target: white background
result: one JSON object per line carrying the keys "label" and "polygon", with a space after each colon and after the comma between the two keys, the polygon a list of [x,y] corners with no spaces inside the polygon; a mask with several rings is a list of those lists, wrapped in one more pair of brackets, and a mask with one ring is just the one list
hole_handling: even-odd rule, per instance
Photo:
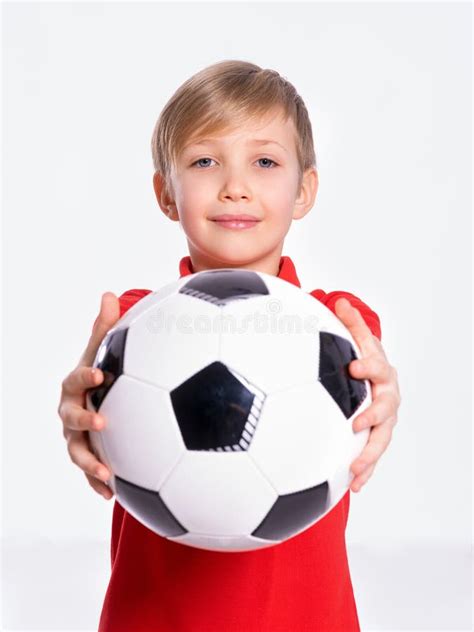
{"label": "white background", "polygon": [[293,258],[304,289],[350,290],[380,314],[385,352],[398,371],[403,400],[392,441],[366,486],[352,496],[347,538],[354,591],[363,630],[469,629],[471,624],[471,325],[471,67],[472,7],[467,3],[7,3],[3,5],[3,348],[3,629],[96,629],[110,569],[109,546],[112,504],[93,492],[80,470],[70,462],[57,413],[61,381],[75,365],[85,347],[103,292],[142,288],[155,289],[178,277],[178,260],[187,253],[184,233],[159,210],[152,188],[151,134],[160,110],[183,81],[207,65],[225,59],[242,59],[276,70],[293,83],[305,101],[312,121],[321,184],[312,212],[291,228],[282,253]]}

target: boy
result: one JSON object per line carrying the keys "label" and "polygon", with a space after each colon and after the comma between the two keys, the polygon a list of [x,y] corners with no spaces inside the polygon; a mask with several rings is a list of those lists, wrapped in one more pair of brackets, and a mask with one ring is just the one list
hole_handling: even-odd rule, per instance
{"label": "boy", "polygon": [[[283,242],[293,219],[301,219],[313,206],[318,186],[310,120],[303,102],[293,87],[277,73],[247,62],[230,60],[211,65],[186,81],[166,104],[155,127],[151,144],[155,170],[153,185],[160,208],[170,220],[181,222],[190,253],[179,261],[180,276],[203,270],[226,267],[248,268],[272,274],[301,287],[291,258],[282,255]],[[349,490],[340,502],[317,524],[282,544],[257,551],[234,553],[205,551],[166,540],[145,527],[114,502],[111,551],[112,572],[100,620],[99,632],[357,632],[359,625],[347,560],[344,537],[349,507]],[[363,358],[348,365],[354,377],[371,379],[373,403],[352,424],[355,431],[372,426],[369,443],[351,468],[356,476],[350,488],[357,492],[371,475],[377,461],[389,443],[400,400],[396,372],[388,362],[380,343],[380,324],[377,314],[350,292],[326,292],[319,289],[310,293],[332,309],[349,329],[360,346]],[[63,382],[59,409],[72,461],[84,471],[92,487],[108,499],[113,494],[105,482],[112,474],[91,453],[86,430],[104,428],[105,419],[85,409],[85,390],[103,381],[102,371],[89,369],[102,338],[122,314],[151,290],[128,290],[117,299],[112,293],[104,293],[90,341],[78,365]]]}

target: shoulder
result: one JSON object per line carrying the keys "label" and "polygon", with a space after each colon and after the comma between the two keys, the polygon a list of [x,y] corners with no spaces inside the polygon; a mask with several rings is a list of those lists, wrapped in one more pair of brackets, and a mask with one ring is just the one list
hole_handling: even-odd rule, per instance
{"label": "shoulder", "polygon": [[327,293],[321,289],[317,289],[308,293],[321,302],[335,313],[335,304],[339,298],[346,298],[351,304],[353,306],[358,309],[372,333],[374,335],[381,341],[381,327],[379,315],[358,297],[350,292],[337,290]]}
{"label": "shoulder", "polygon": [[146,289],[131,289],[126,291],[119,296],[120,314],[120,318],[137,302],[152,292],[152,290]]}

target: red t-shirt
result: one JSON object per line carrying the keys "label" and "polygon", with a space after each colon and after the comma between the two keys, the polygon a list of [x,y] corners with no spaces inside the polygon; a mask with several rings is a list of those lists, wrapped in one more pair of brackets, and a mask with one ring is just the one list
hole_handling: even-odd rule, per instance
{"label": "red t-shirt", "polygon": [[[115,500],[113,509],[111,552],[112,571],[101,614],[99,632],[356,632],[360,630],[348,564],[345,542],[345,530],[349,513],[350,495],[349,489],[336,506],[321,520],[305,531],[283,543],[268,548],[242,552],[218,552],[199,549],[168,540],[156,534],[135,519]],[[339,291],[327,293],[319,289],[310,293],[333,311],[336,300],[344,295],[359,310],[374,335],[380,338],[380,324],[378,315],[353,294]],[[301,287],[293,262],[289,257],[282,255],[278,277]],[[152,290],[136,289],[125,292],[119,299],[121,315]],[[191,259],[186,255],[179,262],[180,277],[193,273]]]}

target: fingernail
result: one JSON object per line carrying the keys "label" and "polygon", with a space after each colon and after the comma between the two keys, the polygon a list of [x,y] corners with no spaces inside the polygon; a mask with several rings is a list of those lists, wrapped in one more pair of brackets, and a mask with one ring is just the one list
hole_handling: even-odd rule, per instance
{"label": "fingernail", "polygon": [[103,423],[101,418],[96,418],[98,417],[94,418],[93,427],[97,430],[101,429],[103,427]]}

